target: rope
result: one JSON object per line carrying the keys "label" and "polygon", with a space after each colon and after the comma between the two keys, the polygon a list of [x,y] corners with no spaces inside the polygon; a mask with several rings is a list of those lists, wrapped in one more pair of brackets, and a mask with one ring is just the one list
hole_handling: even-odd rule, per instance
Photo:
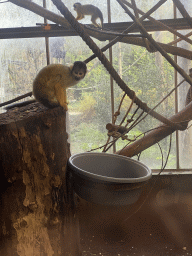
{"label": "rope", "polygon": [[14,103],[14,102],[22,99],[27,97],[31,97],[32,96],[32,92],[28,92],[30,93],[27,93],[23,95],[17,97],[11,100],[1,103],[0,102],[0,107],[2,107],[9,104]]}

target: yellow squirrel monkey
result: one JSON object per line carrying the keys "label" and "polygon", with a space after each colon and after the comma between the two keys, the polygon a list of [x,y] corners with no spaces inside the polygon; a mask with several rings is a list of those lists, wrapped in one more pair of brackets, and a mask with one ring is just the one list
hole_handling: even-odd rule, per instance
{"label": "yellow squirrel monkey", "polygon": [[76,10],[77,14],[76,20],[80,20],[84,18],[85,15],[89,15],[91,16],[91,20],[93,24],[97,27],[99,27],[100,26],[96,23],[96,19],[98,19],[99,18],[101,22],[101,28],[103,28],[103,15],[99,8],[95,6],[90,4],[82,5],[80,4],[82,3],[76,3],[73,5],[75,12]]}
{"label": "yellow squirrel monkey", "polygon": [[52,108],[56,107],[61,106],[67,111],[67,100],[66,89],[76,84],[85,77],[86,71],[87,73],[87,68],[85,63],[80,61],[76,61],[73,65],[69,67],[61,64],[51,64],[47,66],[40,70],[33,82],[33,94],[36,100],[29,100],[24,102],[13,104],[5,108],[6,110],[16,107],[20,107],[31,103],[37,101],[41,103],[48,108]]}

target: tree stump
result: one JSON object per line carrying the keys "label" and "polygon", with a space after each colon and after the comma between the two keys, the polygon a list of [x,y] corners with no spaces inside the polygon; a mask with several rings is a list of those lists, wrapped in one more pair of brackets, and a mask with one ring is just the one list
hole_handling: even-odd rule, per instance
{"label": "tree stump", "polygon": [[48,109],[38,103],[34,103],[24,107],[12,109],[7,112],[0,115],[0,164],[1,170],[0,174],[1,186],[1,211],[0,230],[1,240],[0,255],[13,256],[13,255],[26,256],[51,256],[80,255],[79,242],[78,222],[75,216],[71,203],[67,201],[66,186],[66,170],[67,160],[70,155],[69,143],[67,143],[66,122],[66,112],[61,108]]}

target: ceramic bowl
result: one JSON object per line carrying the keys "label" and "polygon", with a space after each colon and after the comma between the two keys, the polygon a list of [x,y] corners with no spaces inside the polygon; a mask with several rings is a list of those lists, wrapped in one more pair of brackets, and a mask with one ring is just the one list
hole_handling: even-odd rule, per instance
{"label": "ceramic bowl", "polygon": [[141,193],[142,187],[152,176],[152,170],[146,166],[142,163],[136,160],[131,159],[131,158],[114,154],[102,153],[81,153],[79,154],[73,155],[69,158],[68,163],[68,170],[71,174],[74,190],[79,196],[88,201],[99,204],[110,205],[125,205],[132,204],[137,201]]}

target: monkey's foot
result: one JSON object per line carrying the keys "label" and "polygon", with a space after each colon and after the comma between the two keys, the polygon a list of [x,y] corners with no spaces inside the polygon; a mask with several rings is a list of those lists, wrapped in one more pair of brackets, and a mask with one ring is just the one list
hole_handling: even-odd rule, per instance
{"label": "monkey's foot", "polygon": [[67,111],[68,109],[68,105],[67,107],[68,103],[64,103],[63,105],[62,103],[62,107],[65,108],[63,109]]}

